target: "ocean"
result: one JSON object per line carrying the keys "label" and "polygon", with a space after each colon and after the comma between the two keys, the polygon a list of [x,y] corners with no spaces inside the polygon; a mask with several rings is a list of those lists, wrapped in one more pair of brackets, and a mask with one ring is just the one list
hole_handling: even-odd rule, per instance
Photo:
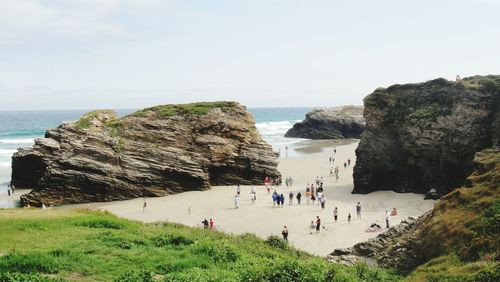
{"label": "ocean", "polygon": [[[16,152],[18,147],[28,147],[33,145],[35,138],[43,137],[47,129],[56,127],[64,121],[72,121],[77,119],[90,110],[73,110],[69,111],[0,111],[0,194],[6,194],[11,175],[11,156]],[[273,146],[273,150],[284,152],[285,147],[301,141],[303,139],[293,138],[285,138],[283,134],[297,122],[303,120],[310,108],[247,108],[253,115],[256,122],[256,126],[264,140]],[[116,110],[117,114],[121,116],[131,113],[136,110]],[[9,204],[0,201],[0,208]]]}

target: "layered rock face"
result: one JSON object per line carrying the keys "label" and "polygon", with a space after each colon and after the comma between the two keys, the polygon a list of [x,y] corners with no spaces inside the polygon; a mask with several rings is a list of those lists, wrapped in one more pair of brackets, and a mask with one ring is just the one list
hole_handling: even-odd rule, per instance
{"label": "layered rock face", "polygon": [[365,98],[364,116],[366,120],[366,127],[356,152],[357,160],[354,169],[354,193],[367,193],[378,190],[410,191],[423,193],[433,188],[444,194],[448,192],[454,187],[460,187],[471,172],[474,153],[490,146],[500,144],[500,76],[476,76],[463,79],[458,82],[451,82],[444,79],[439,79],[417,84],[395,85],[386,89],[380,88]]}
{"label": "layered rock face", "polygon": [[308,113],[305,120],[294,125],[293,128],[289,129],[285,135],[285,137],[291,137],[311,139],[334,139],[355,138],[359,138],[364,129],[365,123],[363,116],[363,107],[357,106],[342,106],[344,107],[327,108],[315,109]]}
{"label": "layered rock face", "polygon": [[253,116],[242,106],[233,102],[216,102],[179,105],[166,105],[145,109],[119,119],[113,111],[96,111],[87,114],[75,123],[65,123],[46,132],[45,138],[37,139],[32,149],[21,149],[13,156],[12,169],[12,184],[19,188],[31,188],[32,192],[21,197],[21,203],[39,206],[43,203],[53,205],[99,201],[121,200],[145,196],[160,196],[187,191],[209,189],[210,185],[261,184],[266,176],[279,179],[277,155],[268,144],[262,140],[254,124]]}

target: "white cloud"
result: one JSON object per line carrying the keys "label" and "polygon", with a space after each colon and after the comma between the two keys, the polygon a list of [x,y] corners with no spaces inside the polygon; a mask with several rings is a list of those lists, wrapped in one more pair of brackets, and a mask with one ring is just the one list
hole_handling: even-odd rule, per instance
{"label": "white cloud", "polygon": [[40,0],[0,0],[0,41],[23,41],[27,39],[39,39],[48,36],[52,36],[73,39],[83,39],[92,38],[98,36],[123,36],[128,33],[123,23],[113,16],[123,10],[145,11],[166,4],[164,1],[154,0]]}

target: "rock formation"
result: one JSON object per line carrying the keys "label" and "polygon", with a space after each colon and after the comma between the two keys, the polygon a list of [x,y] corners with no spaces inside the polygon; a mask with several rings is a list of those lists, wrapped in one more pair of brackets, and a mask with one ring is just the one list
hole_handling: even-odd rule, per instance
{"label": "rock formation", "polygon": [[280,175],[277,169],[277,155],[267,143],[262,140],[255,126],[253,117],[244,107],[234,102],[215,102],[178,105],[167,105],[144,109],[119,119],[114,112],[106,110],[87,113],[78,122],[65,123],[46,132],[45,138],[37,139],[33,148],[20,150],[13,156],[12,169],[12,184],[18,188],[31,188],[32,192],[21,197],[21,203],[39,206],[43,203],[52,205],[128,199],[145,196],[161,196],[187,191],[209,189],[210,185],[261,184],[266,176],[279,179]]}
{"label": "rock formation", "polygon": [[[438,269],[434,264],[442,264],[446,266],[457,265],[456,259],[463,263],[497,261],[497,274],[499,274],[498,267],[500,244],[500,191],[500,149],[487,149],[475,154],[473,165],[474,171],[466,180],[466,186],[452,191],[437,202],[433,210],[416,219],[411,218],[370,240],[357,244],[350,248],[338,249],[328,256],[328,260],[348,265],[361,261],[385,267],[396,269],[402,273],[408,273],[417,267],[435,258],[435,263],[430,264],[431,268]],[[479,281],[474,279],[466,281]]]}
{"label": "rock formation", "polygon": [[294,124],[294,126],[286,132],[285,137],[293,137],[311,139],[334,139],[355,138],[359,138],[364,129],[365,123],[363,116],[363,107],[357,106],[342,106],[344,107],[326,108],[315,109],[306,114],[306,118],[304,121]]}
{"label": "rock formation", "polygon": [[367,193],[378,190],[410,191],[424,193],[433,188],[443,194],[449,192],[452,188],[461,186],[466,178],[472,171],[472,161],[476,152],[494,145],[500,145],[500,76],[474,76],[455,82],[439,79],[417,84],[395,85],[388,88],[379,88],[364,99],[366,126],[359,145],[356,151],[357,159],[354,169],[354,193]]}

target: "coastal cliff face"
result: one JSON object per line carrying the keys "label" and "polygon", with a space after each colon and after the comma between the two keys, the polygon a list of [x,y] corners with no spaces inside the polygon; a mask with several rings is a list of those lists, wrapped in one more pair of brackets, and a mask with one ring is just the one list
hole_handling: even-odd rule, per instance
{"label": "coastal cliff face", "polygon": [[291,137],[311,139],[334,139],[355,138],[359,138],[364,129],[365,123],[363,116],[363,107],[357,106],[342,106],[344,107],[326,108],[315,109],[308,113],[304,121],[294,124],[293,128],[289,129],[285,135],[285,137]]}
{"label": "coastal cliff face", "polygon": [[46,132],[45,138],[37,139],[32,149],[21,149],[13,156],[12,169],[12,184],[18,188],[35,189],[21,198],[21,203],[39,206],[43,203],[52,205],[129,199],[145,196],[162,196],[187,191],[209,189],[210,185],[261,184],[266,176],[279,179],[277,154],[273,152],[271,147],[261,139],[250,113],[242,106],[234,102],[215,102],[178,105],[167,105],[144,109],[119,119],[114,112],[105,110],[87,113],[77,122],[63,124]]}
{"label": "coastal cliff face", "polygon": [[458,82],[451,82],[444,79],[439,79],[417,84],[395,85],[386,89],[381,88],[366,97],[364,101],[365,106],[364,115],[366,122],[366,127],[356,152],[357,160],[354,169],[354,193],[367,193],[378,190],[410,191],[424,193],[433,188],[443,194],[448,192],[455,187],[460,187],[472,170],[472,161],[476,152],[500,143],[500,76],[476,76],[463,79]]}
{"label": "coastal cliff face", "polygon": [[[337,249],[329,256],[329,260],[349,265],[353,264],[358,261],[367,261],[376,262],[379,266],[394,268],[403,273],[408,273],[416,269],[412,274],[410,281],[498,281],[500,277],[500,239],[499,235],[500,229],[500,149],[487,149],[475,154],[473,165],[474,171],[467,179],[466,186],[455,190],[445,196],[437,202],[433,210],[416,219],[410,219],[367,241],[346,249]],[[455,275],[463,275],[459,277],[450,278]],[[484,278],[489,276],[490,280]]]}

